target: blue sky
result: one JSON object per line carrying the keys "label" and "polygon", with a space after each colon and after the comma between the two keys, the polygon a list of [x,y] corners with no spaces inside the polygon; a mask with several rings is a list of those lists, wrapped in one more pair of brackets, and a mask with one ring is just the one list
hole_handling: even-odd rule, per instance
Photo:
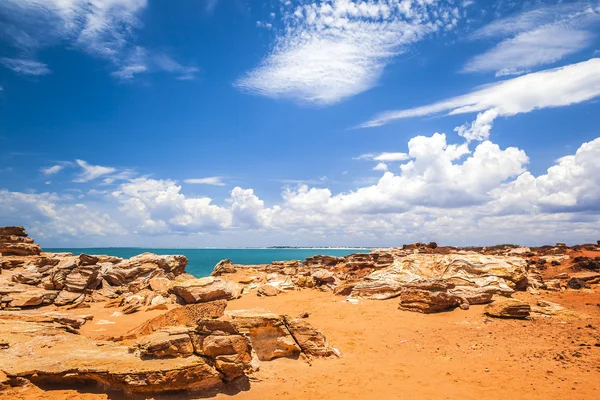
{"label": "blue sky", "polygon": [[261,2],[234,0],[153,1],[139,0],[4,0],[0,7],[0,224],[21,224],[44,246],[181,246],[356,245],[387,246],[416,241],[462,244],[578,242],[600,240],[600,103],[600,1],[440,1],[430,0]]}

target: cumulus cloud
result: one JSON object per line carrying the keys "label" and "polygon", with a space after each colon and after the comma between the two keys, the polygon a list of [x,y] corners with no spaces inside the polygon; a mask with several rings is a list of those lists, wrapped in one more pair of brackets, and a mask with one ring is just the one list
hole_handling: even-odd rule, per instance
{"label": "cumulus cloud", "polygon": [[457,127],[453,130],[459,135],[470,141],[476,140],[479,141],[485,140],[489,138],[493,122],[498,115],[498,109],[493,108],[478,114],[475,121]]}
{"label": "cumulus cloud", "polygon": [[214,177],[197,178],[193,178],[185,179],[184,182],[188,184],[202,184],[220,186],[224,186],[225,184],[222,180],[223,178],[219,176],[212,176]]}
{"label": "cumulus cloud", "polygon": [[600,20],[600,5],[587,2],[577,2],[577,3],[548,6],[524,12],[518,15],[498,20],[478,30],[472,35],[472,39],[492,39],[499,38],[504,39],[494,47],[482,54],[475,56],[466,63],[463,72],[475,72],[496,71],[496,76],[519,74],[523,73],[532,68],[558,61],[569,55],[576,53],[590,46],[594,41],[595,36],[592,29]]}
{"label": "cumulus cloud", "polygon": [[282,27],[278,30],[273,48],[257,67],[238,80],[234,85],[246,92],[276,98],[288,98],[321,105],[333,104],[374,87],[377,83],[384,69],[396,55],[403,53],[408,46],[436,32],[455,29],[461,12],[449,1],[415,1],[401,0],[364,2],[348,0],[318,0],[313,2],[285,2],[282,11]]}
{"label": "cumulus cloud", "polygon": [[[317,187],[304,184],[283,189],[281,200],[269,206],[252,188],[235,187],[222,202],[215,202],[211,197],[188,195],[175,180],[128,176],[128,170],[107,172],[113,167],[95,166],[80,160],[75,164],[89,180],[121,176],[110,189],[72,190],[61,193],[14,192],[0,188],[0,219],[6,223],[24,224],[39,240],[72,241],[103,237],[107,245],[122,244],[121,237],[129,237],[132,245],[142,245],[151,237],[186,239],[207,237],[212,245],[218,245],[228,238],[237,238],[237,244],[271,245],[282,240],[305,244],[397,245],[401,242],[431,240],[454,244],[491,244],[508,241],[538,244],[556,241],[597,241],[600,205],[600,138],[584,143],[573,153],[561,157],[543,173],[537,176],[527,169],[529,158],[523,150],[513,147],[503,148],[489,140],[449,143],[445,134],[436,133],[430,136],[415,136],[408,143],[407,157],[396,171],[386,171],[374,182],[364,182],[358,189],[335,192],[330,187]],[[186,245],[198,243],[190,239]]]}
{"label": "cumulus cloud", "polygon": [[[600,96],[600,58],[592,58],[590,60],[553,69],[533,73],[478,88],[465,95],[454,97],[428,105],[409,109],[385,112],[365,123],[360,127],[374,127],[383,125],[398,119],[432,115],[446,112],[450,114],[458,114],[479,112],[495,109],[498,116],[510,116],[543,108],[567,106],[587,101]],[[492,114],[486,114],[486,118]]]}

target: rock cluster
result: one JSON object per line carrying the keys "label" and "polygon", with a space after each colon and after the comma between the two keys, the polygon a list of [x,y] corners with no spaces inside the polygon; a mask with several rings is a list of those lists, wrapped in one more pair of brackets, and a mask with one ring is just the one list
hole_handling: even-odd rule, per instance
{"label": "rock cluster", "polygon": [[431,244],[400,249],[380,250],[369,253],[352,254],[345,257],[317,256],[307,258],[303,264],[298,261],[278,262],[267,265],[252,266],[234,265],[225,260],[216,265],[213,275],[236,280],[243,288],[242,292],[246,293],[256,290],[257,296],[275,296],[290,290],[309,288],[328,291],[355,299],[369,299],[382,300],[400,297],[400,309],[427,313],[438,312],[459,307],[466,309],[471,305],[488,303],[494,294],[510,295],[516,290],[525,290],[528,285],[528,265],[523,257],[516,255],[492,255],[463,251],[445,254],[435,254],[429,253],[439,248]]}
{"label": "rock cluster", "polygon": [[[12,226],[10,227],[0,227],[0,255],[29,256],[39,255],[41,253],[41,249],[39,245],[35,244],[33,239],[28,236],[23,227],[17,226]],[[4,267],[8,267],[11,265],[7,263]],[[0,264],[1,269],[4,265]]]}
{"label": "rock cluster", "polygon": [[[280,357],[326,357],[340,354],[327,341],[324,335],[305,321],[282,315],[251,311],[240,311],[229,314],[224,313],[226,301],[220,301],[184,306],[170,311],[145,323],[132,331],[128,338],[138,338],[131,346],[125,346],[112,341],[93,340],[77,334],[77,329],[89,319],[85,316],[75,317],[58,313],[12,312],[0,312],[0,335],[5,345],[1,350],[0,371],[7,379],[24,378],[36,383],[59,383],[66,385],[77,382],[95,381],[112,390],[120,390],[128,393],[161,392],[177,390],[208,390],[245,377],[259,367],[259,360],[269,360]],[[23,354],[35,354],[35,357],[23,357]]]}

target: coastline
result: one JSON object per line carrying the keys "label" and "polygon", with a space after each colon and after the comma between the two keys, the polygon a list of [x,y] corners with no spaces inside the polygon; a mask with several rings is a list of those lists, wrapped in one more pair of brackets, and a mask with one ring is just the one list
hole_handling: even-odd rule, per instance
{"label": "coastline", "polygon": [[[198,396],[252,400],[269,399],[324,398],[335,400],[378,397],[391,398],[410,391],[415,398],[505,398],[507,388],[531,399],[588,399],[597,392],[600,373],[600,306],[600,244],[532,248],[507,246],[463,249],[419,243],[338,257],[324,255],[259,265],[243,265],[222,259],[207,278],[195,278],[187,273],[187,257],[146,253],[129,258],[84,254],[72,256],[44,252],[18,227],[0,228],[1,249],[22,254],[0,256],[0,396],[23,400],[42,398],[81,400],[139,398],[192,399]],[[22,236],[2,235],[2,228]]]}

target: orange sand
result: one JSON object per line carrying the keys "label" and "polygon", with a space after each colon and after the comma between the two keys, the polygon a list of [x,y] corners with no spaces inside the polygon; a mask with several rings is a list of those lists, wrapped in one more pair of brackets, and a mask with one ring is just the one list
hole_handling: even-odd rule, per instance
{"label": "orange sand", "polygon": [[[234,394],[216,394],[217,399],[253,400],[284,399],[489,399],[595,399],[600,391],[600,294],[590,290],[543,293],[540,297],[518,292],[515,297],[535,303],[538,298],[552,301],[589,316],[580,320],[552,318],[522,321],[490,319],[483,316],[483,306],[473,306],[467,311],[457,310],[445,313],[426,315],[397,310],[398,300],[376,301],[361,300],[357,305],[340,301],[345,298],[312,290],[303,290],[263,299],[251,294],[228,303],[228,310],[256,308],[293,315],[306,311],[310,313],[309,321],[325,333],[330,343],[342,352],[341,359],[313,360],[311,364],[300,360],[279,359],[261,363],[261,369],[253,378],[250,390]],[[82,334],[92,336],[121,334],[160,312],[139,312],[130,316],[109,317],[117,309],[104,309],[95,304],[93,309],[72,310],[77,314],[94,313],[96,318],[82,328]],[[31,385],[5,395],[9,399],[133,399],[118,393],[104,394],[99,389],[59,390],[45,391]],[[153,395],[154,399],[195,399],[196,394]],[[115,321],[113,325],[97,325],[99,319]]]}

